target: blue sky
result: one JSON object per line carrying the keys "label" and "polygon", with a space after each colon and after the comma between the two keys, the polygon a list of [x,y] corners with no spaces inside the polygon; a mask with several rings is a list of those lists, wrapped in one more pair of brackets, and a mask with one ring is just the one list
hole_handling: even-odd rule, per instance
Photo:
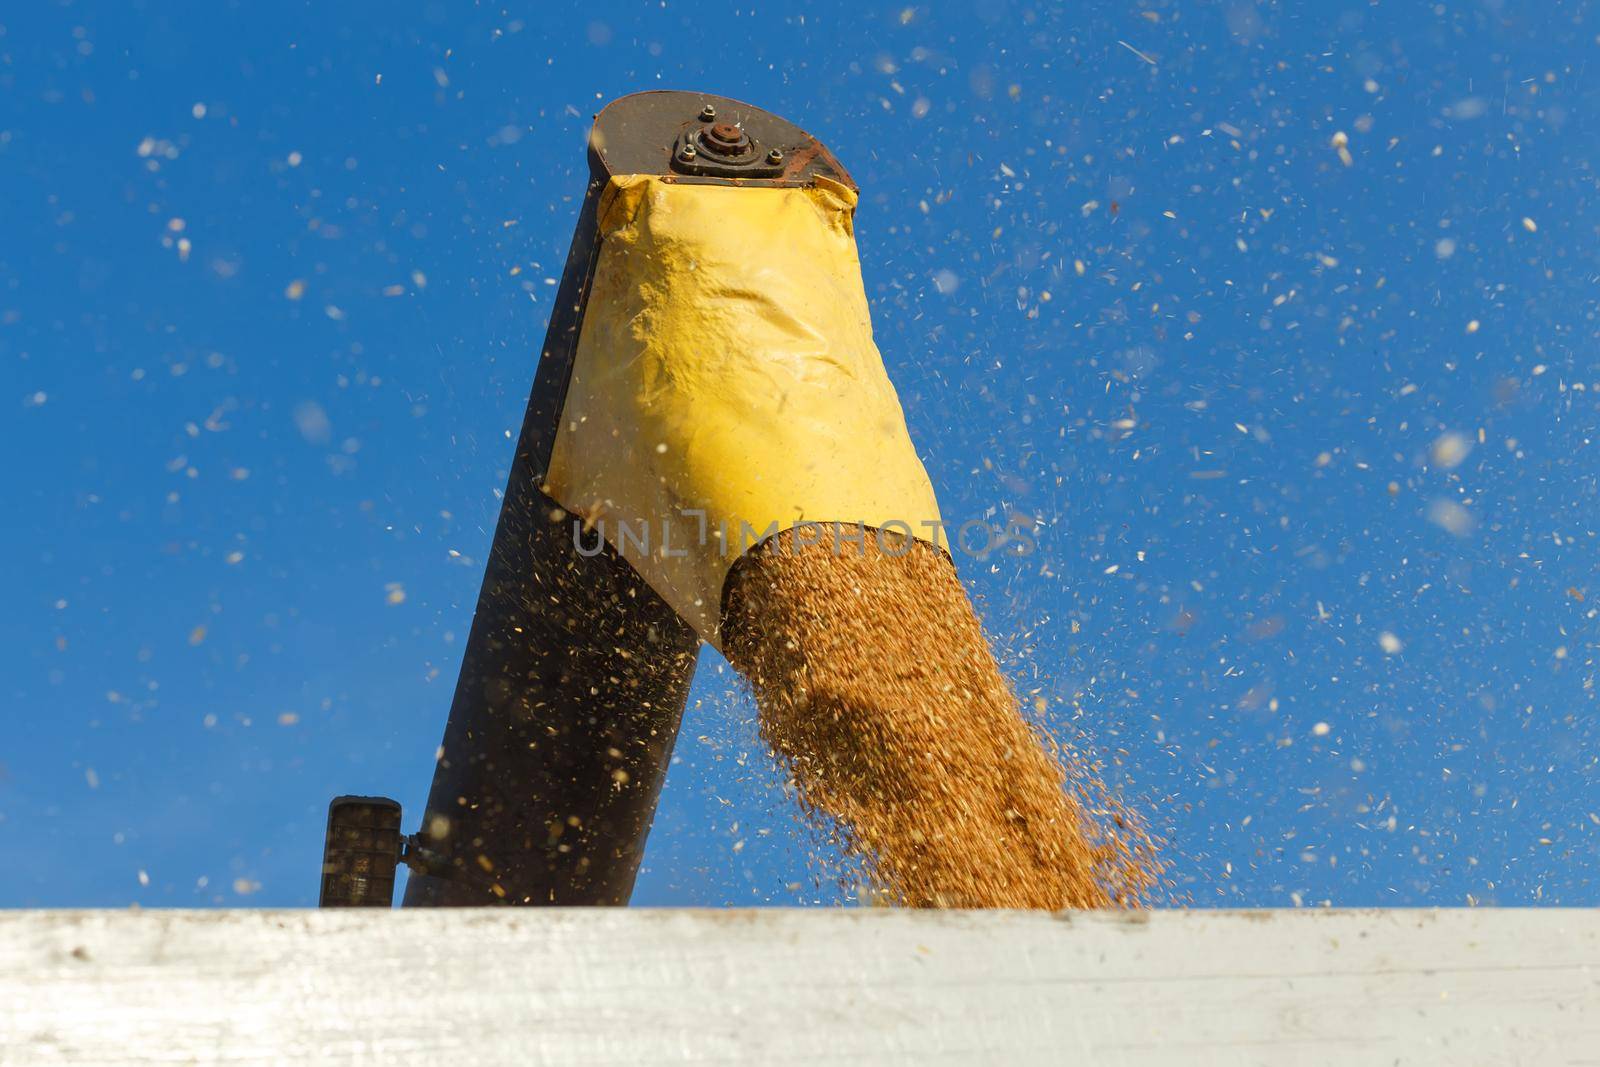
{"label": "blue sky", "polygon": [[[1600,727],[1595,723],[1597,436],[1595,133],[1600,24],[1577,3],[1232,3],[846,5],[37,3],[0,13],[0,406],[8,520],[0,525],[6,612],[0,614],[0,905],[290,906],[314,904],[326,801],[337,792],[384,792],[420,813],[532,369],[585,180],[583,136],[603,102],[643,88],[701,89],[751,101],[792,119],[830,144],[863,189],[856,229],[879,342],[947,516],[1032,515],[1040,524],[1034,557],[960,561],[1010,675],[1168,839],[1177,902],[1208,906],[1600,904]],[[643,905],[838,903],[754,730],[752,706],[718,657],[704,656],[634,901]]]}

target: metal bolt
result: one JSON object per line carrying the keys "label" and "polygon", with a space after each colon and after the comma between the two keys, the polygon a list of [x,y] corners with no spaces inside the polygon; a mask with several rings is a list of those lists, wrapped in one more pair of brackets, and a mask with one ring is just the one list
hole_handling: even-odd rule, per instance
{"label": "metal bolt", "polygon": [[774,148],[767,154],[767,163],[775,165],[781,163],[784,157],[783,153],[780,149]]}
{"label": "metal bolt", "polygon": [[716,116],[716,111],[713,105],[707,104],[703,108],[698,117],[703,121],[712,121]]}
{"label": "metal bolt", "polygon": [[693,161],[697,154],[695,146],[691,143],[685,143],[680,150],[679,155],[679,159],[685,162]]}

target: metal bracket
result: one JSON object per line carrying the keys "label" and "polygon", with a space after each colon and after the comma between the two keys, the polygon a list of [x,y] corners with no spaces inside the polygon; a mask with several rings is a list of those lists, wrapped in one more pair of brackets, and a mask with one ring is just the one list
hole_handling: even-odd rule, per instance
{"label": "metal bracket", "polygon": [[714,105],[707,104],[699,114],[697,123],[683,130],[673,143],[670,166],[676,172],[692,175],[737,178],[774,178],[782,175],[785,156],[781,147],[766,145],[751,137],[743,127],[734,123],[718,122]]}
{"label": "metal bracket", "polygon": [[422,834],[401,835],[401,804],[390,798],[370,796],[342,796],[334,799],[329,807],[319,907],[392,907],[397,868],[402,863],[414,873],[435,876],[484,893],[484,904],[500,903],[507,893],[492,879],[460,866],[424,845]]}

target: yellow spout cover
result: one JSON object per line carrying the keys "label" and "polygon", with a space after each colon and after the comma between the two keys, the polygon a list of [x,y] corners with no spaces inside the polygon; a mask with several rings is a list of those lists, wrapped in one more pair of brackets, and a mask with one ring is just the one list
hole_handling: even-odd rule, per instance
{"label": "yellow spout cover", "polygon": [[568,511],[585,518],[706,641],[717,644],[723,581],[738,556],[768,534],[808,522],[886,525],[938,543],[939,508],[873,338],[853,233],[854,192],[821,178],[813,188],[767,188],[680,184],[645,175],[614,176],[599,201],[599,255],[545,489]]}

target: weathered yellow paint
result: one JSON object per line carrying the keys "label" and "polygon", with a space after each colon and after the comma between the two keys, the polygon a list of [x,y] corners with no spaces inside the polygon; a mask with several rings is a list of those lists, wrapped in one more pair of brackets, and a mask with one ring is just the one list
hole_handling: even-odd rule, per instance
{"label": "weathered yellow paint", "polygon": [[600,252],[545,489],[564,507],[586,518],[705,639],[716,645],[723,582],[733,562],[765,535],[805,523],[906,524],[914,535],[937,542],[938,504],[906,429],[902,410],[873,338],[853,232],[854,191],[826,180],[802,189],[679,184],[644,175],[613,177],[599,205]]}

